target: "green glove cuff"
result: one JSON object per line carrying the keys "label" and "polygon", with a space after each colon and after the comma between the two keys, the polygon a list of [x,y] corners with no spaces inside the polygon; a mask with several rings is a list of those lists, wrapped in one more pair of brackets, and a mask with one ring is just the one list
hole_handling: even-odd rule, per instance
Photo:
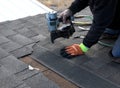
{"label": "green glove cuff", "polygon": [[82,50],[84,53],[88,51],[90,49],[87,47],[82,43],[79,45]]}

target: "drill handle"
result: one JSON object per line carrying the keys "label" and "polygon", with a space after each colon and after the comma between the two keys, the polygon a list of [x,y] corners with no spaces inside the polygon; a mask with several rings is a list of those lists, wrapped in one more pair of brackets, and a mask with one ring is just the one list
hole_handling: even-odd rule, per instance
{"label": "drill handle", "polygon": [[[67,20],[71,20],[69,21],[73,20],[73,17],[70,17],[70,16],[65,19]],[[63,22],[63,19],[62,18],[58,18],[59,23],[60,22]]]}

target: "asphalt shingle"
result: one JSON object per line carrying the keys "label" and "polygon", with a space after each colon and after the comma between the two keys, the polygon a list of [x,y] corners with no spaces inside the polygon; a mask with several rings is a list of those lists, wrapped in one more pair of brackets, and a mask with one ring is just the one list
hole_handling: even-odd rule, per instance
{"label": "asphalt shingle", "polygon": [[4,58],[0,60],[0,64],[5,67],[8,71],[14,74],[19,72],[27,68],[29,66],[21,61],[17,60],[17,58],[11,55],[9,56]]}
{"label": "asphalt shingle", "polygon": [[0,47],[6,51],[9,52],[13,51],[22,47],[24,46],[22,45],[21,45],[12,41],[8,42],[3,44],[2,43]]}
{"label": "asphalt shingle", "polygon": [[15,35],[8,37],[8,38],[17,43],[24,46],[27,45],[28,45],[34,42],[35,41],[33,41],[30,39],[22,35],[18,34],[16,35]]}
{"label": "asphalt shingle", "polygon": [[15,31],[8,29],[0,29],[0,34],[4,36],[9,36],[17,34]]}
{"label": "asphalt shingle", "polygon": [[28,68],[20,72],[15,74],[15,76],[19,78],[19,79],[23,81],[26,80],[39,73],[39,71],[33,70],[29,70]]}
{"label": "asphalt shingle", "polygon": [[0,59],[2,59],[7,56],[10,55],[9,53],[1,48],[0,49]]}
{"label": "asphalt shingle", "polygon": [[47,37],[41,34],[38,35],[31,38],[31,39],[35,41],[35,42],[44,41]]}
{"label": "asphalt shingle", "polygon": [[16,77],[17,76],[12,75],[7,77],[6,77],[0,80],[0,87],[3,88],[15,88],[19,85],[23,83],[23,82]]}
{"label": "asphalt shingle", "polygon": [[30,78],[26,80],[25,79],[25,83],[31,87],[32,88],[59,88],[58,85],[57,85],[51,81],[50,81],[44,76],[42,75],[44,74],[39,74],[41,73],[37,74]]}
{"label": "asphalt shingle", "polygon": [[[17,19],[19,20],[10,21],[4,24],[4,29],[7,29],[15,31],[15,30],[19,30],[25,28],[33,27],[35,25],[31,23],[26,20],[21,19]],[[25,19],[25,18],[24,17],[24,19]]]}
{"label": "asphalt shingle", "polygon": [[0,80],[4,78],[8,78],[7,77],[12,75],[12,72],[9,72],[8,69],[1,65],[0,68]]}
{"label": "asphalt shingle", "polygon": [[11,52],[10,53],[16,57],[19,58],[29,55],[34,51],[30,48],[28,47],[22,47],[22,48],[15,50]]}
{"label": "asphalt shingle", "polygon": [[108,77],[108,79],[115,83],[116,85],[120,85],[120,79],[119,81],[120,75],[119,73],[115,73],[117,74],[114,74]]}
{"label": "asphalt shingle", "polygon": [[[33,70],[29,70],[28,65],[17,59],[24,56],[29,55],[31,54],[33,50],[32,48],[35,43],[39,41],[42,41],[47,37],[43,35],[45,34],[47,35],[44,31],[44,34],[40,34],[39,31],[40,33],[38,25],[39,24],[42,22],[36,22],[40,19],[37,19],[41,16],[39,15],[31,17],[33,16],[25,18],[12,21],[8,21],[6,22],[0,23],[0,88],[59,88],[57,84],[53,83],[52,81],[48,79],[39,71]],[[31,21],[34,20],[34,22]],[[41,19],[43,19],[42,17]],[[37,30],[34,30],[35,29]]]}
{"label": "asphalt shingle", "polygon": [[78,86],[88,88],[94,88],[92,87],[99,88],[120,88],[114,84],[111,83],[105,79],[100,77],[94,73],[90,73],[92,72],[83,67],[78,65],[75,65],[76,63],[73,64],[72,61],[66,60],[66,59],[56,55],[47,48],[42,46],[38,45],[35,51],[34,53],[33,51],[33,58],[34,58],[39,61],[43,64],[47,66],[53,70],[57,72],[68,79],[71,78],[69,79],[73,81],[72,82],[76,83]]}
{"label": "asphalt shingle", "polygon": [[15,88],[32,88],[30,87],[24,83],[20,85]]}
{"label": "asphalt shingle", "polygon": [[10,41],[9,39],[1,35],[0,36],[0,44],[6,43]]}
{"label": "asphalt shingle", "polygon": [[20,34],[25,36],[29,38],[33,37],[38,35],[39,34],[34,31],[30,30],[27,28],[22,28],[24,29],[16,30],[19,34]]}

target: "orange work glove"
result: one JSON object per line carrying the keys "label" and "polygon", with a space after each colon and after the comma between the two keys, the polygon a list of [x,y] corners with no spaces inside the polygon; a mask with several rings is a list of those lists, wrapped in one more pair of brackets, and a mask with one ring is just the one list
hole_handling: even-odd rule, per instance
{"label": "orange work glove", "polygon": [[65,48],[66,53],[67,53],[74,56],[81,55],[85,53],[81,50],[81,49],[79,45],[80,44],[74,44]]}
{"label": "orange work glove", "polygon": [[66,47],[62,49],[61,48],[61,53],[60,53],[63,57],[71,59],[70,58],[77,56],[82,55],[86,52],[87,52],[88,48],[83,45],[85,44],[81,43],[80,45],[78,44],[74,44],[70,46]]}

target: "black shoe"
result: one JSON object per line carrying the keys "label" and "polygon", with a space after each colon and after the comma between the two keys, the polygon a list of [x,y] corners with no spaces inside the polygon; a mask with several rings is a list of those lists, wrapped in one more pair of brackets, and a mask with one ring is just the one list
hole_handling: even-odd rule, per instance
{"label": "black shoe", "polygon": [[120,64],[120,58],[118,57],[114,57],[112,53],[112,49],[109,53],[109,55],[112,59],[112,62],[114,62],[118,64]]}

